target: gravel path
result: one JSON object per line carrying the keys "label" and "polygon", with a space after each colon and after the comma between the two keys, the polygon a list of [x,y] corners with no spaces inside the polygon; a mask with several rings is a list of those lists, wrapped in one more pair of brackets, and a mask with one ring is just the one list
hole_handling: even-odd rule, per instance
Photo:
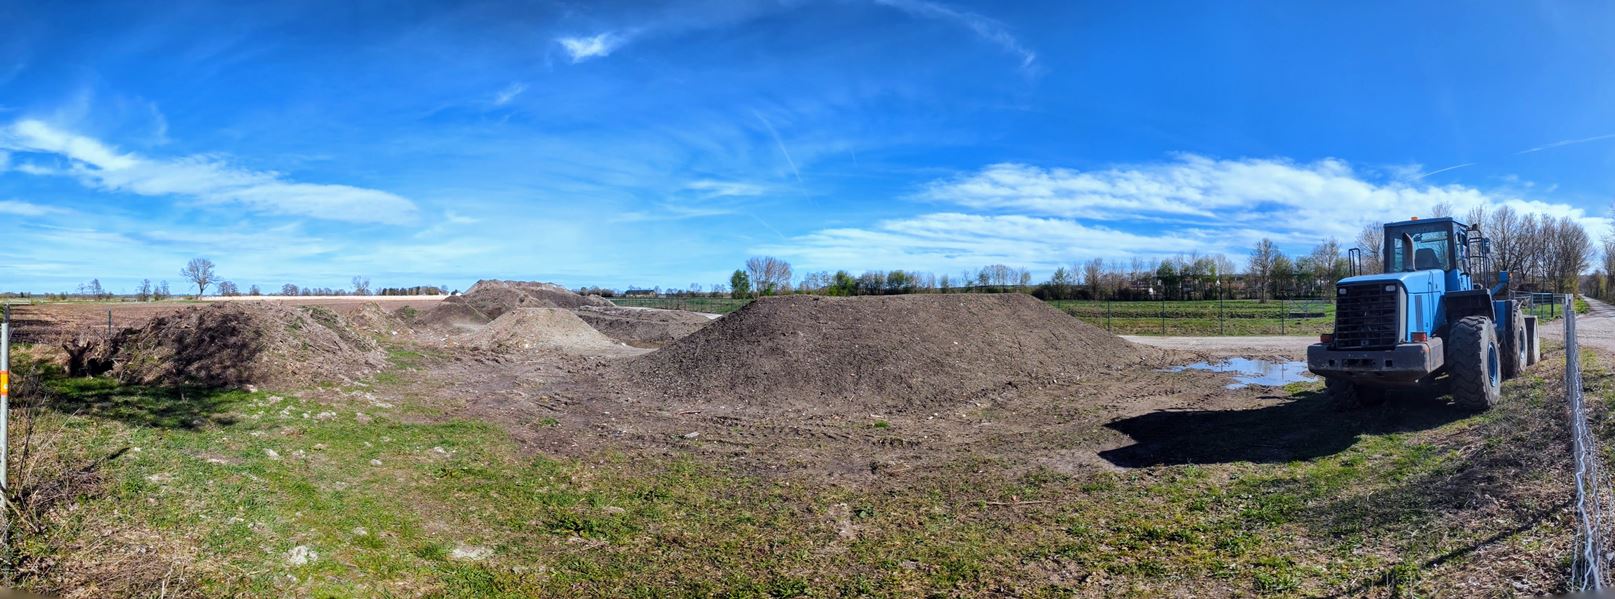
{"label": "gravel path", "polygon": [[[1583,345],[1597,348],[1606,351],[1615,352],[1615,306],[1588,297],[1584,299],[1589,303],[1589,313],[1577,317],[1577,328],[1578,342]],[[1564,327],[1562,319],[1539,323],[1539,336],[1545,339],[1563,340]]]}

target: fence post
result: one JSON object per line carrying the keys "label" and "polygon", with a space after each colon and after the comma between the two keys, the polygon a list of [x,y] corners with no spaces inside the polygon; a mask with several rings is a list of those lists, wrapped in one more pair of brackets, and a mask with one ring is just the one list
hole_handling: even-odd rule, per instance
{"label": "fence post", "polygon": [[10,563],[9,524],[10,490],[8,473],[9,447],[9,388],[10,378],[9,365],[10,307],[8,302],[0,306],[0,547],[4,548],[6,561]]}
{"label": "fence post", "polygon": [[1281,308],[1279,316],[1280,320],[1281,336],[1286,334],[1286,325],[1287,313],[1286,300],[1281,297]]}

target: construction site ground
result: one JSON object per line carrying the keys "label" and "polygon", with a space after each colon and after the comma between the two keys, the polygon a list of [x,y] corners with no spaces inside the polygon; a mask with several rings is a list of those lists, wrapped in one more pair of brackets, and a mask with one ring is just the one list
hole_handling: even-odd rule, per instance
{"label": "construction site ground", "polygon": [[[745,343],[762,343],[773,352],[823,352],[803,331],[830,331],[848,351],[867,343],[872,357],[898,352],[825,315],[901,324],[914,339],[999,342],[991,330],[918,329],[939,307],[892,304],[924,313],[911,322],[895,312],[858,312],[834,304],[782,307],[774,317],[753,306],[700,331],[701,343],[743,345],[710,364],[689,362],[714,350],[693,342],[657,351],[586,335],[565,315],[512,311],[496,345],[471,332],[416,331],[390,321],[369,329],[387,356],[385,368],[342,382],[290,387],[199,390],[121,385],[111,380],[48,377],[52,406],[36,417],[57,422],[79,459],[118,455],[96,463],[105,484],[51,529],[62,567],[42,573],[43,589],[81,597],[162,592],[182,595],[467,596],[528,595],[947,596],[1513,595],[1561,592],[1570,537],[1566,451],[1560,410],[1562,355],[1550,341],[1543,362],[1505,386],[1505,401],[1491,412],[1471,414],[1426,391],[1399,392],[1380,408],[1344,410],[1325,401],[1319,383],[1229,388],[1230,376],[1168,367],[1220,356],[1298,359],[1307,338],[1112,338],[1012,310],[1013,324],[1052,332],[1003,338],[1107,355],[1076,360],[1023,348],[1001,350],[1007,360],[950,375],[925,358],[949,347],[914,353],[899,374],[868,370],[829,387],[867,390],[840,405],[811,390],[833,372],[787,372],[782,362],[746,362]],[[25,306],[18,316],[59,327],[105,317],[106,305]],[[1591,397],[1613,393],[1606,353],[1584,357]],[[113,305],[117,326],[149,320],[157,306]],[[565,343],[512,346],[507,340],[563,330]],[[992,380],[990,367],[1017,369],[1002,384],[956,385],[954,380]],[[765,370],[758,377],[724,378],[735,364]],[[885,393],[882,382],[917,386],[908,398]],[[428,311],[433,302],[413,299],[383,306]],[[23,351],[21,360],[44,360],[48,346]],[[776,394],[748,384],[789,380]],[[999,306],[960,305],[959,317]],[[313,304],[347,314],[344,302]]]}

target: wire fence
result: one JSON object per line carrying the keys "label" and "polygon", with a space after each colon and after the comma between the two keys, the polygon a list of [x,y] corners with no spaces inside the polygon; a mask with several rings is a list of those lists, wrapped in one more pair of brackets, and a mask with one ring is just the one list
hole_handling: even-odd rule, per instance
{"label": "wire fence", "polygon": [[1595,592],[1604,589],[1607,540],[1604,535],[1611,501],[1611,489],[1589,421],[1584,399],[1576,331],[1576,315],[1573,307],[1568,300],[1563,306],[1566,361],[1564,377],[1570,416],[1574,469],[1576,522],[1575,549],[1570,572],[1570,589],[1577,592]]}

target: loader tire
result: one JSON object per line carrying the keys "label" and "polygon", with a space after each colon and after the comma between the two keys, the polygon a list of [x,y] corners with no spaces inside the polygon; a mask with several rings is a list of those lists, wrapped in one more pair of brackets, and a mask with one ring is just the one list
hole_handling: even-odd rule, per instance
{"label": "loader tire", "polygon": [[1477,411],[1489,409],[1499,400],[1502,377],[1502,355],[1491,320],[1482,316],[1470,316],[1462,319],[1451,327],[1447,360],[1449,364],[1454,401],[1461,408]]}
{"label": "loader tire", "polygon": [[1528,348],[1523,317],[1518,302],[1510,302],[1509,323],[1507,330],[1507,338],[1500,349],[1502,353],[1502,375],[1504,379],[1511,379],[1517,376],[1528,364]]}
{"label": "loader tire", "polygon": [[1385,398],[1385,390],[1380,388],[1363,386],[1344,379],[1325,378],[1325,394],[1331,405],[1340,410],[1348,410],[1374,406],[1381,404]]}

